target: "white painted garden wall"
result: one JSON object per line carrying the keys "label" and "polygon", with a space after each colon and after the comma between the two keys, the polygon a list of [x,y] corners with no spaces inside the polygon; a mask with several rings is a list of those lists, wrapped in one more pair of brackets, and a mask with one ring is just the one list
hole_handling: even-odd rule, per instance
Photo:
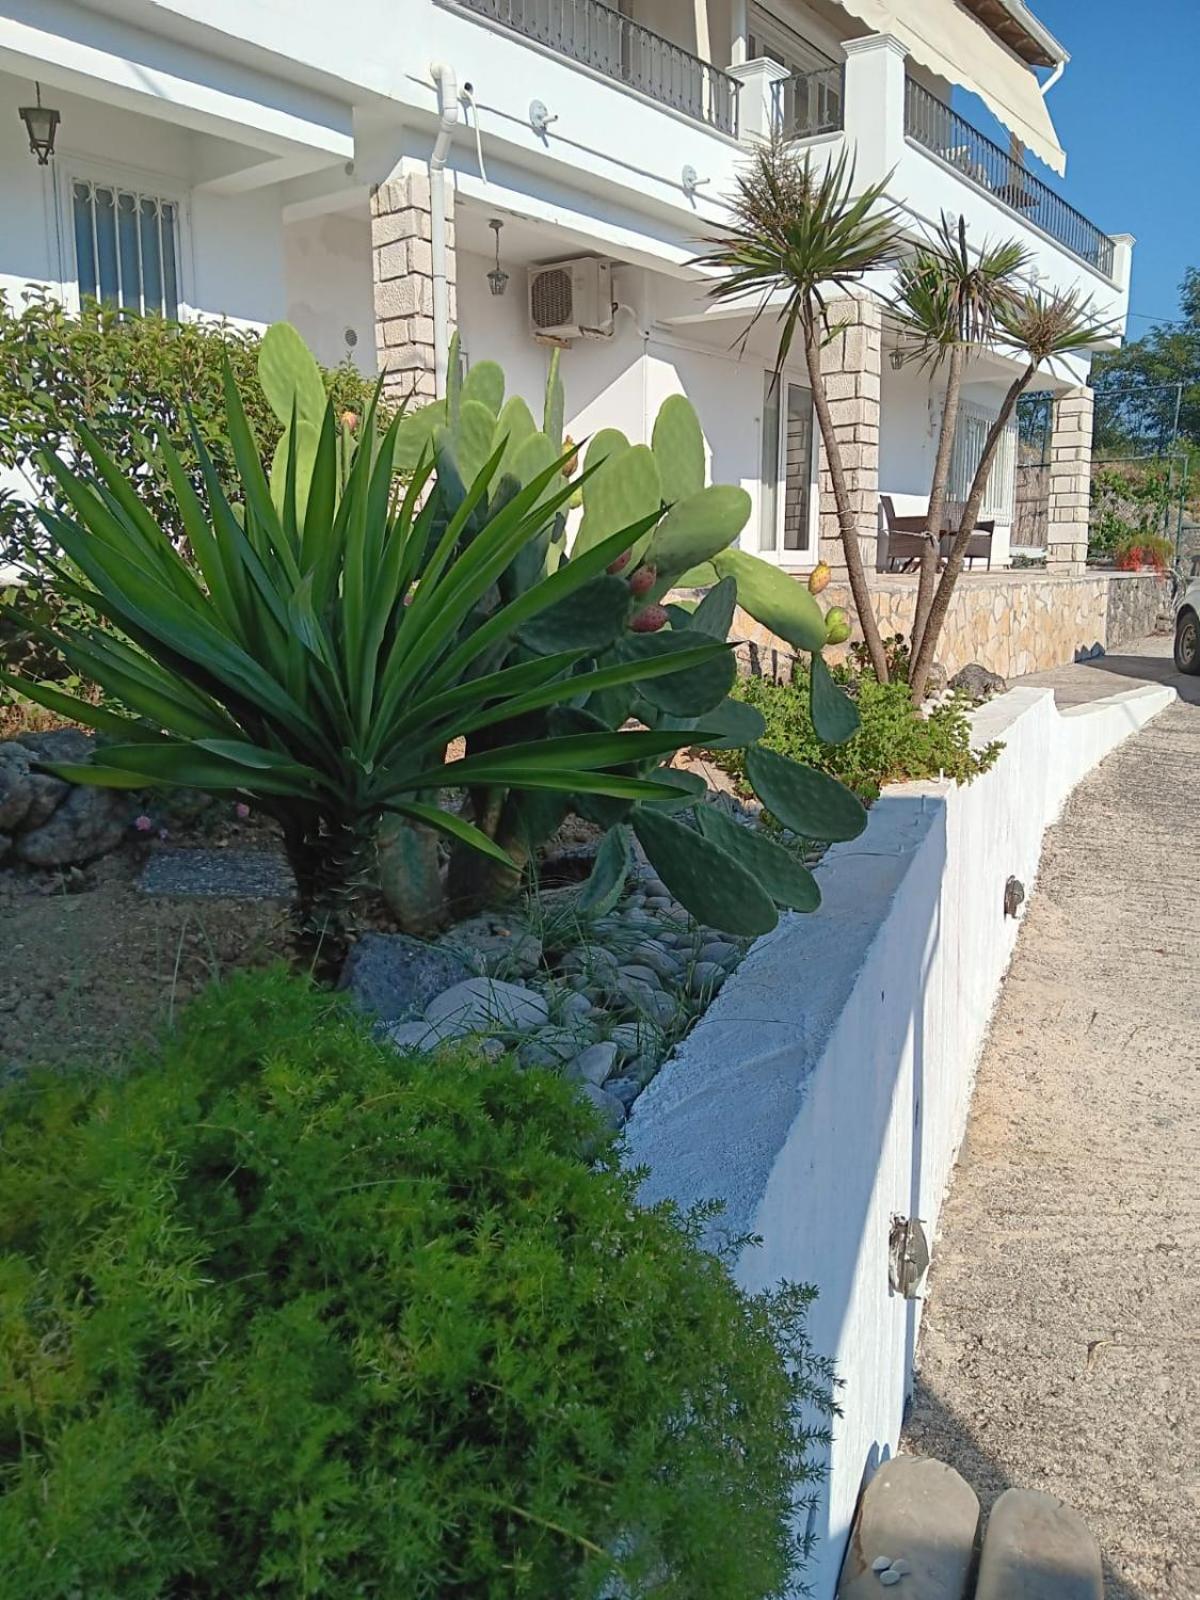
{"label": "white painted garden wall", "polygon": [[820,1292],[810,1323],[814,1348],[833,1357],[843,1385],[826,1486],[813,1527],[820,1541],[806,1576],[816,1600],[831,1598],[862,1479],[896,1448],[911,1378],[921,1304],[889,1292],[886,1249],[892,1215],[919,1216],[933,1237],[949,1175],[964,1132],[976,1065],[1019,926],[1003,914],[1004,888],[1010,874],[1031,890],[1046,830],[1080,777],[1175,698],[1170,688],[1146,687],[1060,714],[1049,690],[1016,689],[975,713],[975,740],[1003,739],[1006,748],[993,769],[968,787],[926,782],[886,790],[860,839],[831,849],[818,869],[825,903],[816,916],[790,916],[759,942],[693,1033],[640,1099],[628,1129],[629,1159],[648,1166],[646,1199],[724,1200],[727,1229],[763,1238],[739,1258],[739,1278],[753,1289],[785,1279],[813,1283]]}

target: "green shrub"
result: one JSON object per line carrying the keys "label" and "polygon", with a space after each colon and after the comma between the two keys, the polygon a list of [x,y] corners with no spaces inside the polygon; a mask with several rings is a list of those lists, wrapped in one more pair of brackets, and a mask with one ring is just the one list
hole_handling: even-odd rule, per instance
{"label": "green shrub", "polygon": [[[862,719],[859,731],[843,745],[823,744],[815,734],[809,708],[808,674],[798,666],[793,682],[787,685],[756,677],[742,679],[734,693],[760,712],[768,725],[762,743],[774,751],[818,768],[836,777],[868,803],[876,798],[884,784],[944,776],[959,782],[969,782],[993,764],[1003,746],[994,742],[977,751],[971,750],[968,706],[956,697],[921,716],[911,704],[907,683],[901,679],[882,686],[869,672],[851,681]],[[713,759],[741,780],[742,751],[714,753]]]}
{"label": "green shrub", "polygon": [[[233,475],[234,461],[226,427],[222,367],[229,361],[245,398],[252,425],[268,457],[282,431],[257,381],[258,334],[224,322],[198,321],[182,323],[86,301],[80,315],[72,314],[50,293],[30,289],[18,309],[0,294],[0,466],[21,471],[33,498],[64,509],[60,488],[37,458],[43,450],[74,458],[82,449],[81,423],[92,430],[138,491],[150,511],[180,536],[174,500],[153,468],[141,437],[167,437],[180,454],[194,487],[203,487],[188,428],[188,409],[224,483]],[[323,374],[337,408],[362,409],[372,387],[348,365]],[[0,560],[3,556],[4,522],[0,518]],[[28,534],[31,522],[25,516],[18,531]]]}
{"label": "green shrub", "polygon": [[612,1596],[739,1600],[780,1594],[797,1555],[788,1512],[794,1485],[813,1476],[804,1417],[829,1389],[803,1338],[806,1291],[749,1298],[695,1241],[701,1220],[636,1205],[637,1175],[623,1170],[566,1081],[461,1052],[398,1058],[337,1000],[279,972],[217,987],[196,1003],[161,1051],[119,1079],[47,1077],[8,1087],[0,1103],[0,1596],[5,1600],[199,1600],[250,1595],[495,1600]]}

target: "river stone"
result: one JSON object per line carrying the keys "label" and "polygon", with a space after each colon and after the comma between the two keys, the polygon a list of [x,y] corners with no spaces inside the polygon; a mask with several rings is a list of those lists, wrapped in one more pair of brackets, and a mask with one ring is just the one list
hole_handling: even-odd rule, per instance
{"label": "river stone", "polygon": [[619,1100],[627,1116],[633,1103],[641,1091],[642,1086],[634,1076],[622,1076],[615,1078],[610,1078],[604,1086],[606,1092]]}
{"label": "river stone", "polygon": [[396,1048],[402,1050],[431,1050],[442,1044],[462,1037],[456,1028],[432,1025],[423,1019],[392,1023],[384,1030],[384,1038]]}
{"label": "river stone", "polygon": [[698,961],[692,969],[689,984],[692,994],[698,996],[715,994],[723,983],[727,975],[725,968],[717,963],[708,961]]}
{"label": "river stone", "polygon": [[650,967],[631,963],[622,965],[619,969],[618,978],[626,984],[637,983],[645,986],[652,990],[657,990],[660,986],[660,980],[658,974]]}
{"label": "river stone", "polygon": [[390,1022],[420,1017],[428,1004],[448,987],[472,976],[472,969],[460,955],[445,946],[432,944],[407,935],[370,932],[361,937],[347,955],[337,986],[349,991],[358,1009]]}
{"label": "river stone", "polygon": [[524,1031],[540,1027],[549,1021],[549,1010],[546,1000],[539,994],[527,988],[498,979],[483,977],[475,977],[455,984],[438,995],[427,1005],[425,1015],[429,1022],[451,1021],[467,1030],[499,1027],[512,1031]]}
{"label": "river stone", "polygon": [[715,940],[704,944],[698,952],[698,959],[702,962],[714,963],[726,969],[736,961],[739,953],[737,947],[731,943],[721,940]]}
{"label": "river stone", "polygon": [[587,995],[579,992],[573,992],[566,996],[561,1005],[561,1010],[564,1017],[576,1019],[583,1019],[588,1017],[593,1009],[592,1001]]}
{"label": "river stone", "polygon": [[657,939],[642,940],[631,952],[634,962],[653,971],[659,979],[674,980],[679,976],[680,966],[678,959],[669,952],[664,943]]}
{"label": "river stone", "polygon": [[16,854],[32,866],[57,867],[85,863],[115,848],[122,842],[129,822],[129,799],[120,791],[76,785],[45,823],[20,835],[16,842]]}
{"label": "river stone", "polygon": [[585,1080],[579,1084],[579,1093],[597,1109],[610,1129],[617,1132],[623,1125],[626,1118],[625,1107],[619,1099],[594,1083]]}
{"label": "river stone", "polygon": [[535,972],[541,963],[543,950],[541,940],[532,932],[507,918],[487,913],[459,922],[443,940],[446,947],[466,954],[469,963],[472,954],[479,959],[471,965],[493,977],[501,974],[527,976]]}
{"label": "river stone", "polygon": [[584,944],[567,953],[560,964],[566,973],[578,972],[585,974],[588,980],[604,982],[616,979],[619,963],[613,953],[600,945]]}
{"label": "river stone", "polygon": [[613,1071],[618,1057],[618,1045],[610,1040],[591,1045],[577,1055],[568,1068],[569,1075],[598,1085],[603,1084]]}
{"label": "river stone", "polygon": [[653,1050],[658,1042],[656,1030],[642,1022],[627,1022],[619,1024],[611,1030],[610,1039],[615,1043],[622,1058],[633,1057],[646,1050]]}
{"label": "river stone", "polygon": [[0,833],[0,863],[3,863],[11,850],[12,842],[11,836],[6,834]]}
{"label": "river stone", "polygon": [[674,1026],[679,1018],[679,1003],[669,994],[660,991],[649,996],[642,1007],[643,1012],[661,1029],[666,1030]]}

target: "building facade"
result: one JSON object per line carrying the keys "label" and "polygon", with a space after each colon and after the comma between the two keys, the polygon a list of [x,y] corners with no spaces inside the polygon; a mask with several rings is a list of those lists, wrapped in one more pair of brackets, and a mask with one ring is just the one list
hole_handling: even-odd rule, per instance
{"label": "building facade", "polygon": [[[252,326],[289,318],[324,360],[384,369],[389,392],[432,397],[450,330],[457,329],[466,360],[499,359],[512,389],[537,400],[553,340],[562,342],[569,431],[577,440],[606,425],[644,441],[661,399],[683,390],[706,427],[714,479],[743,483],[755,502],[745,544],[797,573],[839,553],[805,373],[798,368],[773,387],[774,319],[710,301],[692,257],[713,229],[749,143],[779,127],[820,162],[847,148],[861,184],[883,178],[917,238],[946,213],[966,216],[972,239],[1016,237],[1030,250],[1031,280],[1049,288],[1079,286],[1100,318],[1124,326],[1132,240],[1104,235],[1033,169],[1065,165],[1044,94],[1066,54],[1018,0],[618,0],[350,0],[336,15],[300,0],[21,0],[0,14],[0,170],[8,203],[0,227],[0,286],[14,301],[36,283],[72,302],[89,293],[178,316],[223,316]],[[925,505],[941,408],[938,376],[891,364],[895,335],[871,293],[837,313],[844,325],[824,357],[868,555],[874,550],[881,493],[903,512]],[[1046,549],[1051,567],[1078,571],[1085,548],[1089,442],[1086,356],[1037,381],[1058,394]],[[954,482],[966,484],[1013,368],[991,354],[971,366],[955,450]],[[996,520],[993,564],[1008,563],[1016,439],[1009,436],[982,513]],[[18,112],[35,87],[61,113],[54,157],[40,166],[25,148]],[[950,105],[955,88],[973,93],[1006,130],[989,139]]]}

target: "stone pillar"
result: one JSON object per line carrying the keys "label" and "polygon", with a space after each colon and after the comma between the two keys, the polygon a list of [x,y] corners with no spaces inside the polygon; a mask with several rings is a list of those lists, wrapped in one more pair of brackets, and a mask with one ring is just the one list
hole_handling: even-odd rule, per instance
{"label": "stone pillar", "polygon": [[[422,163],[404,163],[390,178],[373,189],[371,196],[372,255],[376,346],[379,369],[385,374],[384,393],[390,401],[410,396],[423,402],[435,399],[432,236],[429,176]],[[446,191],[447,227],[447,270],[451,331],[456,321],[453,189],[448,183]]]}
{"label": "stone pillar", "polygon": [[741,84],[738,101],[739,135],[744,139],[770,140],[779,122],[779,86],[791,76],[789,69],[771,60],[763,58],[728,68],[729,75]]}
{"label": "stone pillar", "polygon": [[[872,300],[849,298],[827,302],[829,327],[838,328],[821,352],[821,367],[852,506],[857,523],[864,564],[869,575],[875,571],[878,530],[878,483],[882,331],[881,305]],[[845,569],[838,520],[826,453],[822,444],[820,459],[820,557],[836,569]]]}
{"label": "stone pillar", "polygon": [[1047,567],[1062,573],[1078,573],[1085,569],[1088,544],[1094,394],[1089,387],[1076,387],[1065,391],[1055,398],[1051,439],[1050,480],[1047,526]]}

